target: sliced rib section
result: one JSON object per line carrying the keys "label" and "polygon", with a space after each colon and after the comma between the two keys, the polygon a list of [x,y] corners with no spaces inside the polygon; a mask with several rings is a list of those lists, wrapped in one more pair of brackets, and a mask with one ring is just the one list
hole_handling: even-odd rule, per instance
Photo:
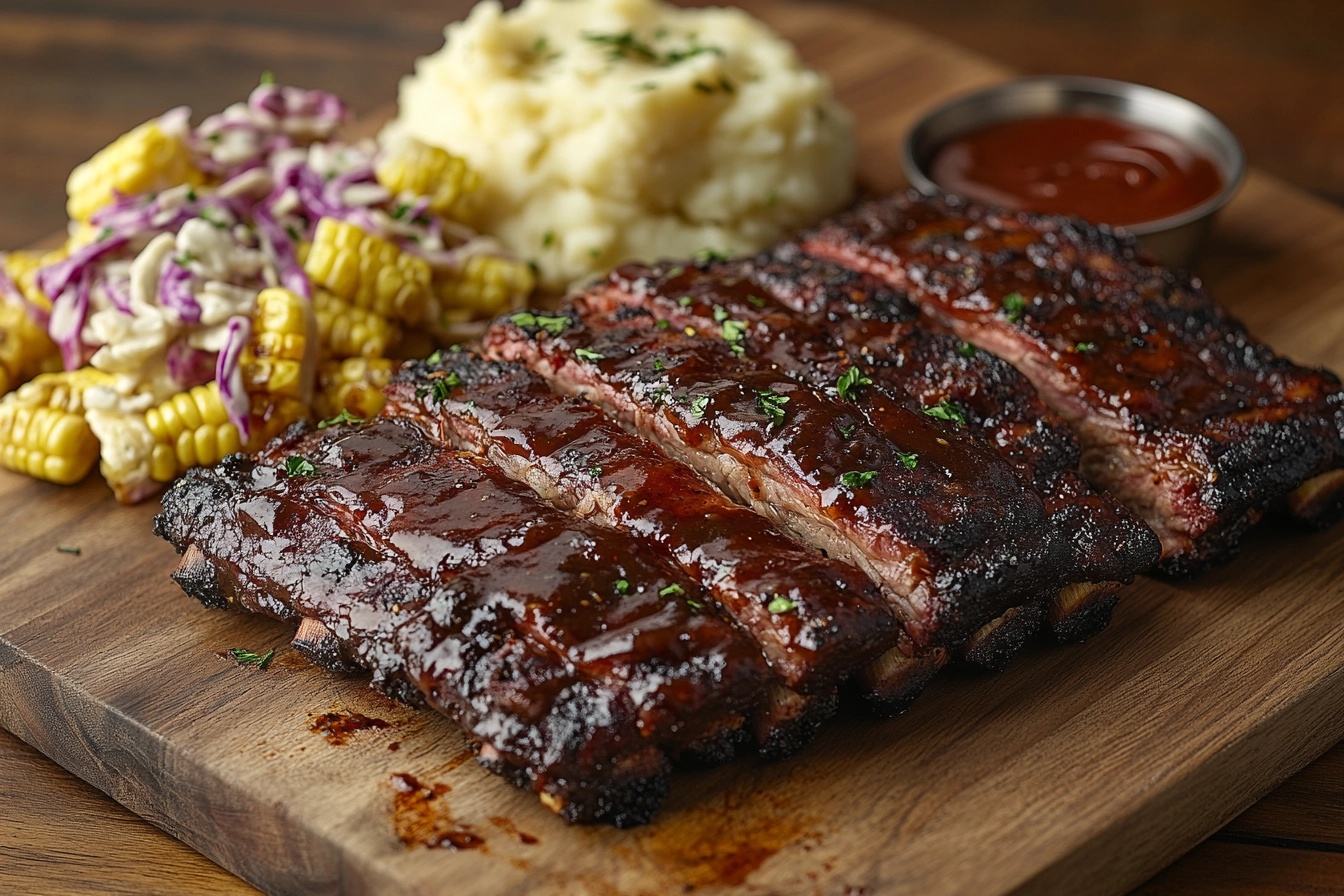
{"label": "sliced rib section", "polygon": [[828,692],[868,661],[896,645],[903,632],[875,583],[856,568],[827,558],[788,539],[760,515],[730,501],[685,466],[664,456],[646,441],[624,431],[588,401],[556,395],[542,378],[518,365],[488,361],[466,353],[442,353],[431,363],[410,363],[400,371],[388,389],[387,414],[410,420],[437,440],[477,453],[551,502],[607,526],[629,532],[652,551],[676,562],[760,647],[774,670],[788,687],[810,693]]}
{"label": "sliced rib section", "polygon": [[484,338],[487,354],[528,364],[562,393],[586,396],[631,430],[644,436],[798,538],[862,568],[885,586],[899,615],[918,647],[961,645],[977,628],[1043,589],[1054,590],[1066,548],[1052,535],[1043,505],[999,456],[979,445],[951,439],[926,416],[906,410],[878,387],[868,385],[864,397],[893,421],[885,430],[874,427],[852,403],[735,355],[719,336],[674,330],[643,308],[623,308],[610,319],[580,324],[573,311],[542,319],[527,313],[497,322]]}
{"label": "sliced rib section", "polygon": [[185,590],[209,604],[233,603],[281,618],[314,617],[348,646],[351,654],[396,693],[407,685],[425,701],[462,722],[495,768],[531,786],[566,819],[638,823],[648,820],[665,790],[666,757],[740,725],[771,677],[757,647],[712,611],[698,583],[622,534],[560,512],[480,460],[435,444],[413,426],[382,418],[364,427],[290,432],[254,461],[235,456],[214,470],[195,470],[167,493],[155,528],[181,551],[192,549],[191,573],[179,579]]}
{"label": "sliced rib section", "polygon": [[1082,446],[1082,471],[1093,483],[1112,492],[1151,525],[1162,541],[1164,571],[1187,574],[1233,554],[1244,531],[1285,498],[1288,509],[1308,521],[1329,522],[1344,506],[1344,452],[1344,399],[1339,380],[1325,371],[1303,368],[1275,354],[1207,296],[1199,281],[1149,263],[1133,241],[1071,219],[1000,211],[949,197],[896,196],[868,202],[821,225],[801,241],[806,251],[876,275],[909,296],[930,319],[1012,363],[1033,383],[1046,403],[1072,426]]}
{"label": "sliced rib section", "polygon": [[[1048,604],[1052,627],[1058,636],[1073,640],[1094,632],[1105,624],[1119,588],[1156,560],[1160,549],[1153,532],[1111,496],[1091,490],[1077,473],[1079,449],[1063,421],[1042,405],[1030,383],[1002,360],[920,326],[918,308],[874,278],[804,255],[795,244],[785,243],[756,258],[691,265],[624,266],[576,299],[584,317],[606,316],[623,306],[643,307],[673,327],[729,336],[738,353],[822,388],[832,387],[853,371],[890,391],[909,411],[924,414],[952,438],[971,437],[1001,453],[1042,500],[1058,538],[1071,545],[1072,567],[1061,571],[1069,585]],[[1008,657],[1042,615],[1024,607],[970,646],[992,665]],[[861,401],[855,405],[874,425],[901,425],[879,406]]]}

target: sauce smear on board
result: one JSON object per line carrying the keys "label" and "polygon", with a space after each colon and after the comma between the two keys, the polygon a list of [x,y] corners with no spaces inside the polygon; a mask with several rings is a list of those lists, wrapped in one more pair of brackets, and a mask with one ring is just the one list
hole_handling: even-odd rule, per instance
{"label": "sauce smear on board", "polygon": [[931,178],[945,189],[981,201],[1035,212],[1076,215],[1097,222],[1121,226],[1158,220],[1188,210],[1218,193],[1224,182],[1213,161],[1177,137],[1156,130],[1106,118],[1075,115],[1056,115],[995,123],[952,140],[937,152],[930,168]]}

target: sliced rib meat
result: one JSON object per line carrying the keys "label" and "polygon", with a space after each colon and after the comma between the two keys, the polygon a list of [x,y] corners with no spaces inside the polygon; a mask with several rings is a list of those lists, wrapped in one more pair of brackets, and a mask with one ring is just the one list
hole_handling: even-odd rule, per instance
{"label": "sliced rib meat", "polygon": [[541,377],[518,365],[487,361],[466,353],[443,353],[431,363],[408,363],[389,386],[387,414],[413,421],[434,438],[483,456],[554,504],[634,535],[651,550],[676,561],[759,644],[771,666],[787,686],[811,693],[829,691],[865,662],[895,645],[903,633],[876,584],[856,568],[827,558],[788,539],[761,516],[730,501],[686,467],[662,455],[646,441],[624,431],[590,402],[556,395]]}
{"label": "sliced rib meat", "polygon": [[156,526],[179,549],[205,555],[213,574],[201,575],[199,562],[182,586],[209,604],[228,599],[281,618],[312,616],[349,644],[355,657],[383,680],[403,679],[428,702],[462,721],[500,769],[531,784],[547,803],[573,821],[606,819],[621,824],[646,821],[663,793],[666,757],[740,723],[770,677],[757,648],[711,610],[698,584],[624,535],[562,513],[478,459],[434,444],[414,426],[384,419],[362,427],[289,434],[253,461],[235,458],[215,470],[196,470],[168,493]]}
{"label": "sliced rib meat", "polygon": [[646,309],[623,308],[609,320],[585,327],[571,311],[541,321],[528,313],[499,321],[485,336],[486,351],[502,359],[523,361],[566,394],[586,396],[628,427],[701,472],[738,500],[768,516],[792,535],[860,567],[886,586],[909,633],[920,647],[959,645],[978,628],[1031,595],[1057,590],[1068,547],[1051,532],[1041,501],[996,453],[943,431],[927,416],[909,411],[878,386],[864,386],[862,399],[884,415],[889,425],[878,429],[850,402],[734,355],[722,339],[662,327]]}
{"label": "sliced rib meat", "polygon": [[1187,574],[1234,553],[1244,531],[1283,498],[1296,514],[1321,523],[1337,517],[1344,506],[1344,478],[1335,473],[1344,463],[1344,393],[1334,375],[1292,364],[1249,335],[1244,326],[1210,299],[1197,280],[1150,263],[1131,240],[1071,219],[1001,211],[949,197],[898,196],[869,201],[820,225],[800,241],[807,252],[873,274],[906,293],[929,318],[966,340],[1009,361],[1031,380],[1047,404],[1073,427],[1082,446],[1082,471],[1095,484],[1112,492],[1150,524],[1162,540],[1164,571]]}
{"label": "sliced rib meat", "polygon": [[[818,388],[832,385],[852,367],[901,398],[907,409],[930,416],[949,432],[973,436],[1000,451],[1044,502],[1059,537],[1071,543],[1073,569],[1064,571],[1069,585],[1049,603],[1053,629],[1062,637],[1075,640],[1104,626],[1118,589],[1157,559],[1159,546],[1154,534],[1111,496],[1091,490],[1077,473],[1079,447],[1061,420],[1042,405],[1029,382],[994,355],[966,348],[958,339],[920,327],[918,309],[874,278],[805,255],[788,242],[756,258],[692,265],[624,266],[576,298],[584,317],[608,315],[624,305],[642,306],[674,327],[728,334],[744,356],[788,372]],[[990,659],[1002,659],[1017,641],[1011,633],[1040,619],[1024,609],[996,635]],[[871,405],[858,403],[873,424],[883,425]]]}

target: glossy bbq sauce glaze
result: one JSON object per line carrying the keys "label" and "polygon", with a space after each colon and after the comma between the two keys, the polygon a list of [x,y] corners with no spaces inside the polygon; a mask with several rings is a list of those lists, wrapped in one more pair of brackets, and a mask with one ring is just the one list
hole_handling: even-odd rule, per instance
{"label": "glossy bbq sauce glaze", "polygon": [[948,142],[938,150],[930,166],[930,177],[943,188],[975,200],[1033,212],[1076,215],[1095,222],[1123,226],[1159,220],[1193,208],[1218,193],[1224,181],[1213,160],[1179,138],[1157,130],[1101,117],[1077,115],[1055,115],[994,123]]}

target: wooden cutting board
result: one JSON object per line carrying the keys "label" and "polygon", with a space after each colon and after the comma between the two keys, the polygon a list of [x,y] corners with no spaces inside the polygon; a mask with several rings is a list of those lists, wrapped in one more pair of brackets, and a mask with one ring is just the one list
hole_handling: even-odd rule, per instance
{"label": "wooden cutting board", "polygon": [[[657,822],[635,831],[566,827],[528,796],[478,768],[454,724],[379,699],[361,683],[314,669],[284,646],[292,632],[268,620],[203,610],[168,581],[174,553],[149,533],[154,507],[120,508],[98,480],[67,490],[3,474],[0,490],[0,723],[66,767],[234,872],[271,892],[652,894],[669,892],[892,893],[1123,892],[1156,871],[1344,736],[1344,527],[1309,535],[1266,523],[1250,538],[1242,558],[1190,584],[1143,580],[1127,592],[1110,630],[1084,646],[1032,649],[1000,677],[950,671],[902,718],[880,721],[847,711],[799,757],[770,765],[743,759],[720,768],[680,770]],[[1265,176],[1253,175],[1224,217],[1200,267],[1214,292],[1277,348],[1302,361],[1344,370],[1344,214]],[[797,43],[810,63],[829,72],[858,123],[864,180],[880,188],[900,185],[896,148],[912,116],[950,94],[1001,79],[1003,70],[889,21],[832,4],[747,3]],[[397,836],[415,826],[472,832],[484,843],[469,850],[407,848]],[[387,725],[350,733],[341,746],[313,729],[326,713],[362,714]],[[444,791],[436,799],[397,808],[393,777],[405,773]],[[218,655],[232,646],[263,650],[280,648],[267,672],[244,668]]]}

